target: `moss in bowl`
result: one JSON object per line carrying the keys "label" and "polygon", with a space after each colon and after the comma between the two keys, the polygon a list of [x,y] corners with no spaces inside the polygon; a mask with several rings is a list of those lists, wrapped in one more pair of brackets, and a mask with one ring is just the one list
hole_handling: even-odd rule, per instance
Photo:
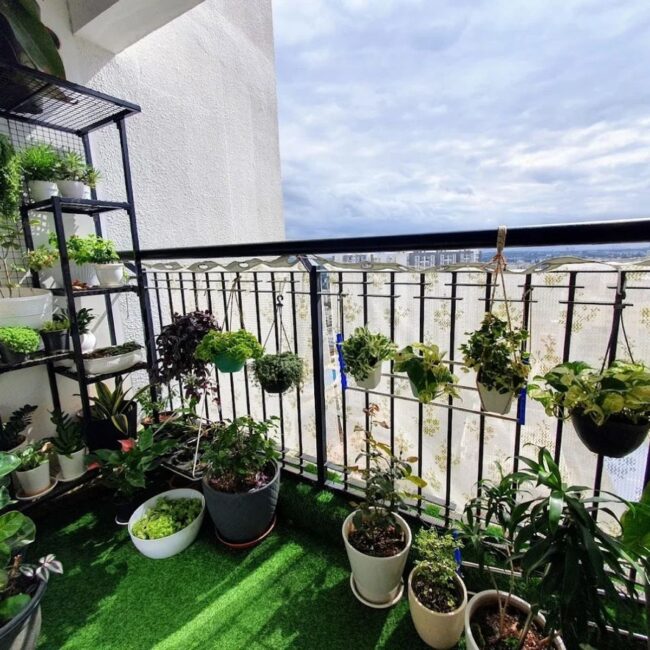
{"label": "moss in bowl", "polygon": [[299,387],[302,382],[304,373],[303,364],[303,360],[297,355],[291,352],[284,352],[279,354],[267,354],[254,361],[253,367],[255,378],[264,390],[269,393],[282,393],[288,390],[294,386]]}
{"label": "moss in bowl", "polygon": [[202,507],[201,499],[187,498],[172,499],[161,497],[151,509],[139,520],[133,526],[132,531],[135,536],[141,539],[148,540],[160,539],[176,533],[190,525],[200,514]]}

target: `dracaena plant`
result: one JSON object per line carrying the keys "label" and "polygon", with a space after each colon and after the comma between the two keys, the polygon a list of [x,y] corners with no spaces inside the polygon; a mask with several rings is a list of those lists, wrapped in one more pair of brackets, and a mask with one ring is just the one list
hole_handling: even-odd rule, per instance
{"label": "dracaena plant", "polygon": [[149,386],[143,387],[136,392],[132,398],[127,398],[128,390],[124,389],[122,377],[118,377],[115,381],[115,387],[112,391],[106,383],[97,381],[96,386],[97,395],[88,397],[92,403],[92,415],[94,420],[110,420],[118,431],[127,436],[129,432],[128,417],[128,413],[131,409],[136,407],[136,401],[139,394],[149,389]]}
{"label": "dracaena plant", "polygon": [[379,333],[373,333],[365,327],[357,327],[351,335],[344,340],[341,349],[346,371],[353,376],[356,381],[362,381],[368,378],[375,366],[381,362],[392,358],[396,350],[395,344],[387,337]]}
{"label": "dracaena plant", "polygon": [[0,451],[8,451],[19,445],[24,439],[23,431],[31,424],[33,414],[38,406],[26,404],[13,412],[4,423],[0,422]]}

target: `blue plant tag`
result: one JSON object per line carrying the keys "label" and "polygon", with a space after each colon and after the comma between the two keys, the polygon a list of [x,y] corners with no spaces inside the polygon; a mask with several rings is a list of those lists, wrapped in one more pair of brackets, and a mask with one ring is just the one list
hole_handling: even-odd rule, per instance
{"label": "blue plant tag", "polygon": [[517,417],[519,425],[525,425],[526,421],[526,413],[527,391],[527,387],[523,387],[520,391],[518,400],[517,411]]}
{"label": "blue plant tag", "polygon": [[[454,558],[456,562],[457,566],[457,571],[460,575],[462,564],[462,555],[460,547],[457,547],[454,552]],[[455,540],[459,539],[458,538],[458,533],[456,530],[452,530],[452,535]]]}
{"label": "blue plant tag", "polygon": [[340,371],[341,381],[341,386],[342,390],[347,390],[347,377],[345,371],[345,364],[343,358],[342,352],[343,336],[341,333],[337,333],[336,338],[336,345],[338,357]]}

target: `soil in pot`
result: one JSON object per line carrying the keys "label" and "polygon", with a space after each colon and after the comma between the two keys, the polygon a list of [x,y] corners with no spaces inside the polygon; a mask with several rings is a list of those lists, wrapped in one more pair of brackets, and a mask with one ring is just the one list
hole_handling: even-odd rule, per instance
{"label": "soil in pot", "polygon": [[[485,650],[511,650],[517,646],[515,642],[518,638],[525,624],[526,614],[512,607],[506,610],[502,631],[500,631],[500,617],[498,605],[492,604],[481,608],[474,614],[471,627],[473,635],[479,647]],[[545,636],[535,623],[532,623],[522,646],[523,650],[538,650]]]}
{"label": "soil in pot", "polygon": [[440,613],[448,613],[457,610],[463,602],[462,596],[458,588],[454,595],[454,601],[452,605],[449,604],[449,592],[443,592],[433,587],[424,579],[420,575],[416,574],[412,582],[412,587],[419,602],[432,611]]}
{"label": "soil in pot", "polygon": [[243,493],[260,488],[268,484],[273,478],[275,474],[275,466],[269,465],[261,471],[247,476],[242,479],[235,479],[232,475],[210,478],[209,483],[211,487],[220,492],[233,493]]}
{"label": "soil in pot", "polygon": [[406,547],[406,537],[405,533],[400,526],[392,526],[388,528],[359,529],[353,528],[348,535],[348,541],[355,549],[364,554],[374,557],[391,557],[401,552]]}

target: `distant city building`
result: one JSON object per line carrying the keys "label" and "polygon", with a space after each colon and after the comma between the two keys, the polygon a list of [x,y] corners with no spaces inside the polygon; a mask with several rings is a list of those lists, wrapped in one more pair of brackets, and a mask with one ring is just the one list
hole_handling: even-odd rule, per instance
{"label": "distant city building", "polygon": [[336,254],[330,258],[334,261],[349,264],[390,264],[403,263],[404,259],[404,254],[400,253],[385,252],[383,253],[365,253],[343,254]]}
{"label": "distant city building", "polygon": [[458,250],[430,251],[414,251],[408,254],[407,261],[408,266],[421,269],[437,266],[443,266],[457,264],[475,263],[480,262],[480,251],[477,249],[462,249]]}

